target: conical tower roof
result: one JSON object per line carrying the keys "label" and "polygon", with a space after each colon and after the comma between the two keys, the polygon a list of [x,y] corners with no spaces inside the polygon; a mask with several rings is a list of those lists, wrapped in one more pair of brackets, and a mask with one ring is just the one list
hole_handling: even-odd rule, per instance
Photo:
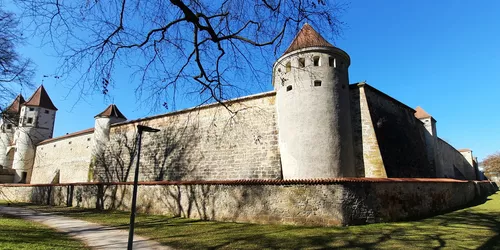
{"label": "conical tower roof", "polygon": [[330,43],[326,40],[315,30],[307,23],[303,25],[303,26],[290,45],[284,53],[285,54],[301,49],[311,47],[335,47]]}
{"label": "conical tower roof", "polygon": [[423,109],[419,106],[417,106],[415,110],[416,111],[414,115],[415,115],[416,118],[421,119],[432,117],[430,114],[429,114]]}
{"label": "conical tower roof", "polygon": [[126,120],[127,119],[120,111],[115,104],[111,104],[102,112],[95,116],[95,118],[98,117],[105,117],[109,118],[110,117],[121,118]]}
{"label": "conical tower roof", "polygon": [[4,113],[17,114],[19,114],[20,110],[21,110],[20,107],[25,101],[24,97],[20,94],[15,98],[15,99],[4,111]]}
{"label": "conical tower roof", "polygon": [[41,85],[29,99],[26,103],[23,104],[26,106],[31,106],[42,107],[48,109],[54,110],[58,110],[52,102],[44,87]]}

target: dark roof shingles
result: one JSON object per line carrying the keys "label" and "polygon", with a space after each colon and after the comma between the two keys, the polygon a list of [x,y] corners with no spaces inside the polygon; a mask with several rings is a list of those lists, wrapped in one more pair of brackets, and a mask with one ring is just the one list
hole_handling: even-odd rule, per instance
{"label": "dark roof shingles", "polygon": [[53,103],[47,93],[42,84],[29,99],[24,105],[29,106],[43,107],[44,108],[54,110],[58,110]]}

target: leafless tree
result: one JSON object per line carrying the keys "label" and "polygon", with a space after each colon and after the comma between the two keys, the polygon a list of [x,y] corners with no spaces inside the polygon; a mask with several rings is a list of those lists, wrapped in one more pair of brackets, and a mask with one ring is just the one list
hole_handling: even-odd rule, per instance
{"label": "leafless tree", "polygon": [[[20,87],[31,87],[32,85],[30,81],[33,74],[32,65],[31,61],[20,56],[16,50],[16,47],[24,42],[23,34],[19,27],[19,23],[17,17],[12,13],[4,10],[4,9],[0,2],[0,102],[8,106],[19,92]],[[1,112],[5,107],[7,106],[1,106]]]}
{"label": "leafless tree", "polygon": [[482,163],[483,163],[485,172],[488,177],[492,177],[500,175],[500,151],[489,155],[484,159]]}
{"label": "leafless tree", "polygon": [[45,44],[51,45],[64,59],[57,75],[77,74],[81,76],[74,84],[86,92],[102,91],[105,95],[113,88],[125,84],[116,82],[118,72],[131,72],[131,80],[135,85],[138,100],[153,100],[156,106],[175,106],[177,95],[193,93],[201,97],[201,103],[216,101],[220,102],[242,94],[250,88],[250,83],[259,84],[269,81],[270,68],[280,49],[287,45],[292,35],[296,33],[302,24],[307,22],[326,34],[338,35],[342,23],[337,16],[345,9],[345,5],[325,0],[171,0],[167,1],[113,0],[106,1],[92,0],[83,1],[37,0],[15,0],[24,11],[24,17],[30,19],[36,34],[43,38]]}

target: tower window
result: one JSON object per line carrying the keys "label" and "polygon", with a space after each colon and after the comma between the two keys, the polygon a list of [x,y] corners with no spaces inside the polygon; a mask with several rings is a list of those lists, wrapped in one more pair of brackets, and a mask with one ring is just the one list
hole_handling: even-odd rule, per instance
{"label": "tower window", "polygon": [[300,69],[301,68],[305,67],[305,58],[299,58],[298,61]]}
{"label": "tower window", "polygon": [[33,122],[33,118],[28,118],[27,121],[28,124],[32,124]]}
{"label": "tower window", "polygon": [[30,107],[29,110],[30,111],[34,111],[34,108]]}
{"label": "tower window", "polygon": [[336,62],[335,58],[331,57],[329,57],[329,66],[332,67],[336,67]]}
{"label": "tower window", "polygon": [[44,110],[45,114],[49,114],[49,110],[45,110],[45,112]]}
{"label": "tower window", "polygon": [[287,62],[286,65],[286,72],[290,72],[291,70],[291,62]]}
{"label": "tower window", "polygon": [[6,128],[7,126],[7,129],[11,129],[12,128],[12,124],[7,124]]}
{"label": "tower window", "polygon": [[315,80],[314,82],[314,86],[317,87],[321,86],[322,82],[319,80]]}
{"label": "tower window", "polygon": [[286,89],[287,91],[291,91],[292,89],[292,85],[288,85]]}
{"label": "tower window", "polygon": [[319,56],[314,56],[313,59],[313,65],[316,66],[321,66],[321,61]]}

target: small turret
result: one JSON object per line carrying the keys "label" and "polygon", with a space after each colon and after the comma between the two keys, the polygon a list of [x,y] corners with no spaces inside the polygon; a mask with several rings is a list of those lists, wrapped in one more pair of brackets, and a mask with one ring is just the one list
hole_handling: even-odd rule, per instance
{"label": "small turret", "polygon": [[438,147],[438,140],[436,124],[436,120],[429,114],[425,110],[418,106],[415,110],[414,116],[422,122],[424,127],[426,130],[425,136],[429,166],[433,167],[435,171],[435,177],[440,178],[447,176],[444,172],[443,165],[439,156]]}
{"label": "small turret", "polygon": [[126,121],[126,117],[122,114],[115,104],[111,104],[104,111],[95,116],[94,138],[93,143],[94,141],[93,150],[93,156],[96,156],[100,154],[105,146],[109,140],[110,126],[115,123]]}
{"label": "small turret", "polygon": [[57,109],[46,92],[46,91],[42,84],[29,99],[21,105],[21,109],[19,119],[19,128],[14,137],[15,145],[17,150],[14,156],[13,167],[16,171],[14,182],[29,182],[35,155],[35,145],[41,141],[52,138]]}
{"label": "small turret", "polygon": [[273,83],[277,98],[276,105],[278,117],[280,152],[284,179],[353,177],[355,175],[354,160],[350,111],[348,70],[350,59],[347,53],[329,43],[309,25],[305,24],[286,51],[273,66]]}

